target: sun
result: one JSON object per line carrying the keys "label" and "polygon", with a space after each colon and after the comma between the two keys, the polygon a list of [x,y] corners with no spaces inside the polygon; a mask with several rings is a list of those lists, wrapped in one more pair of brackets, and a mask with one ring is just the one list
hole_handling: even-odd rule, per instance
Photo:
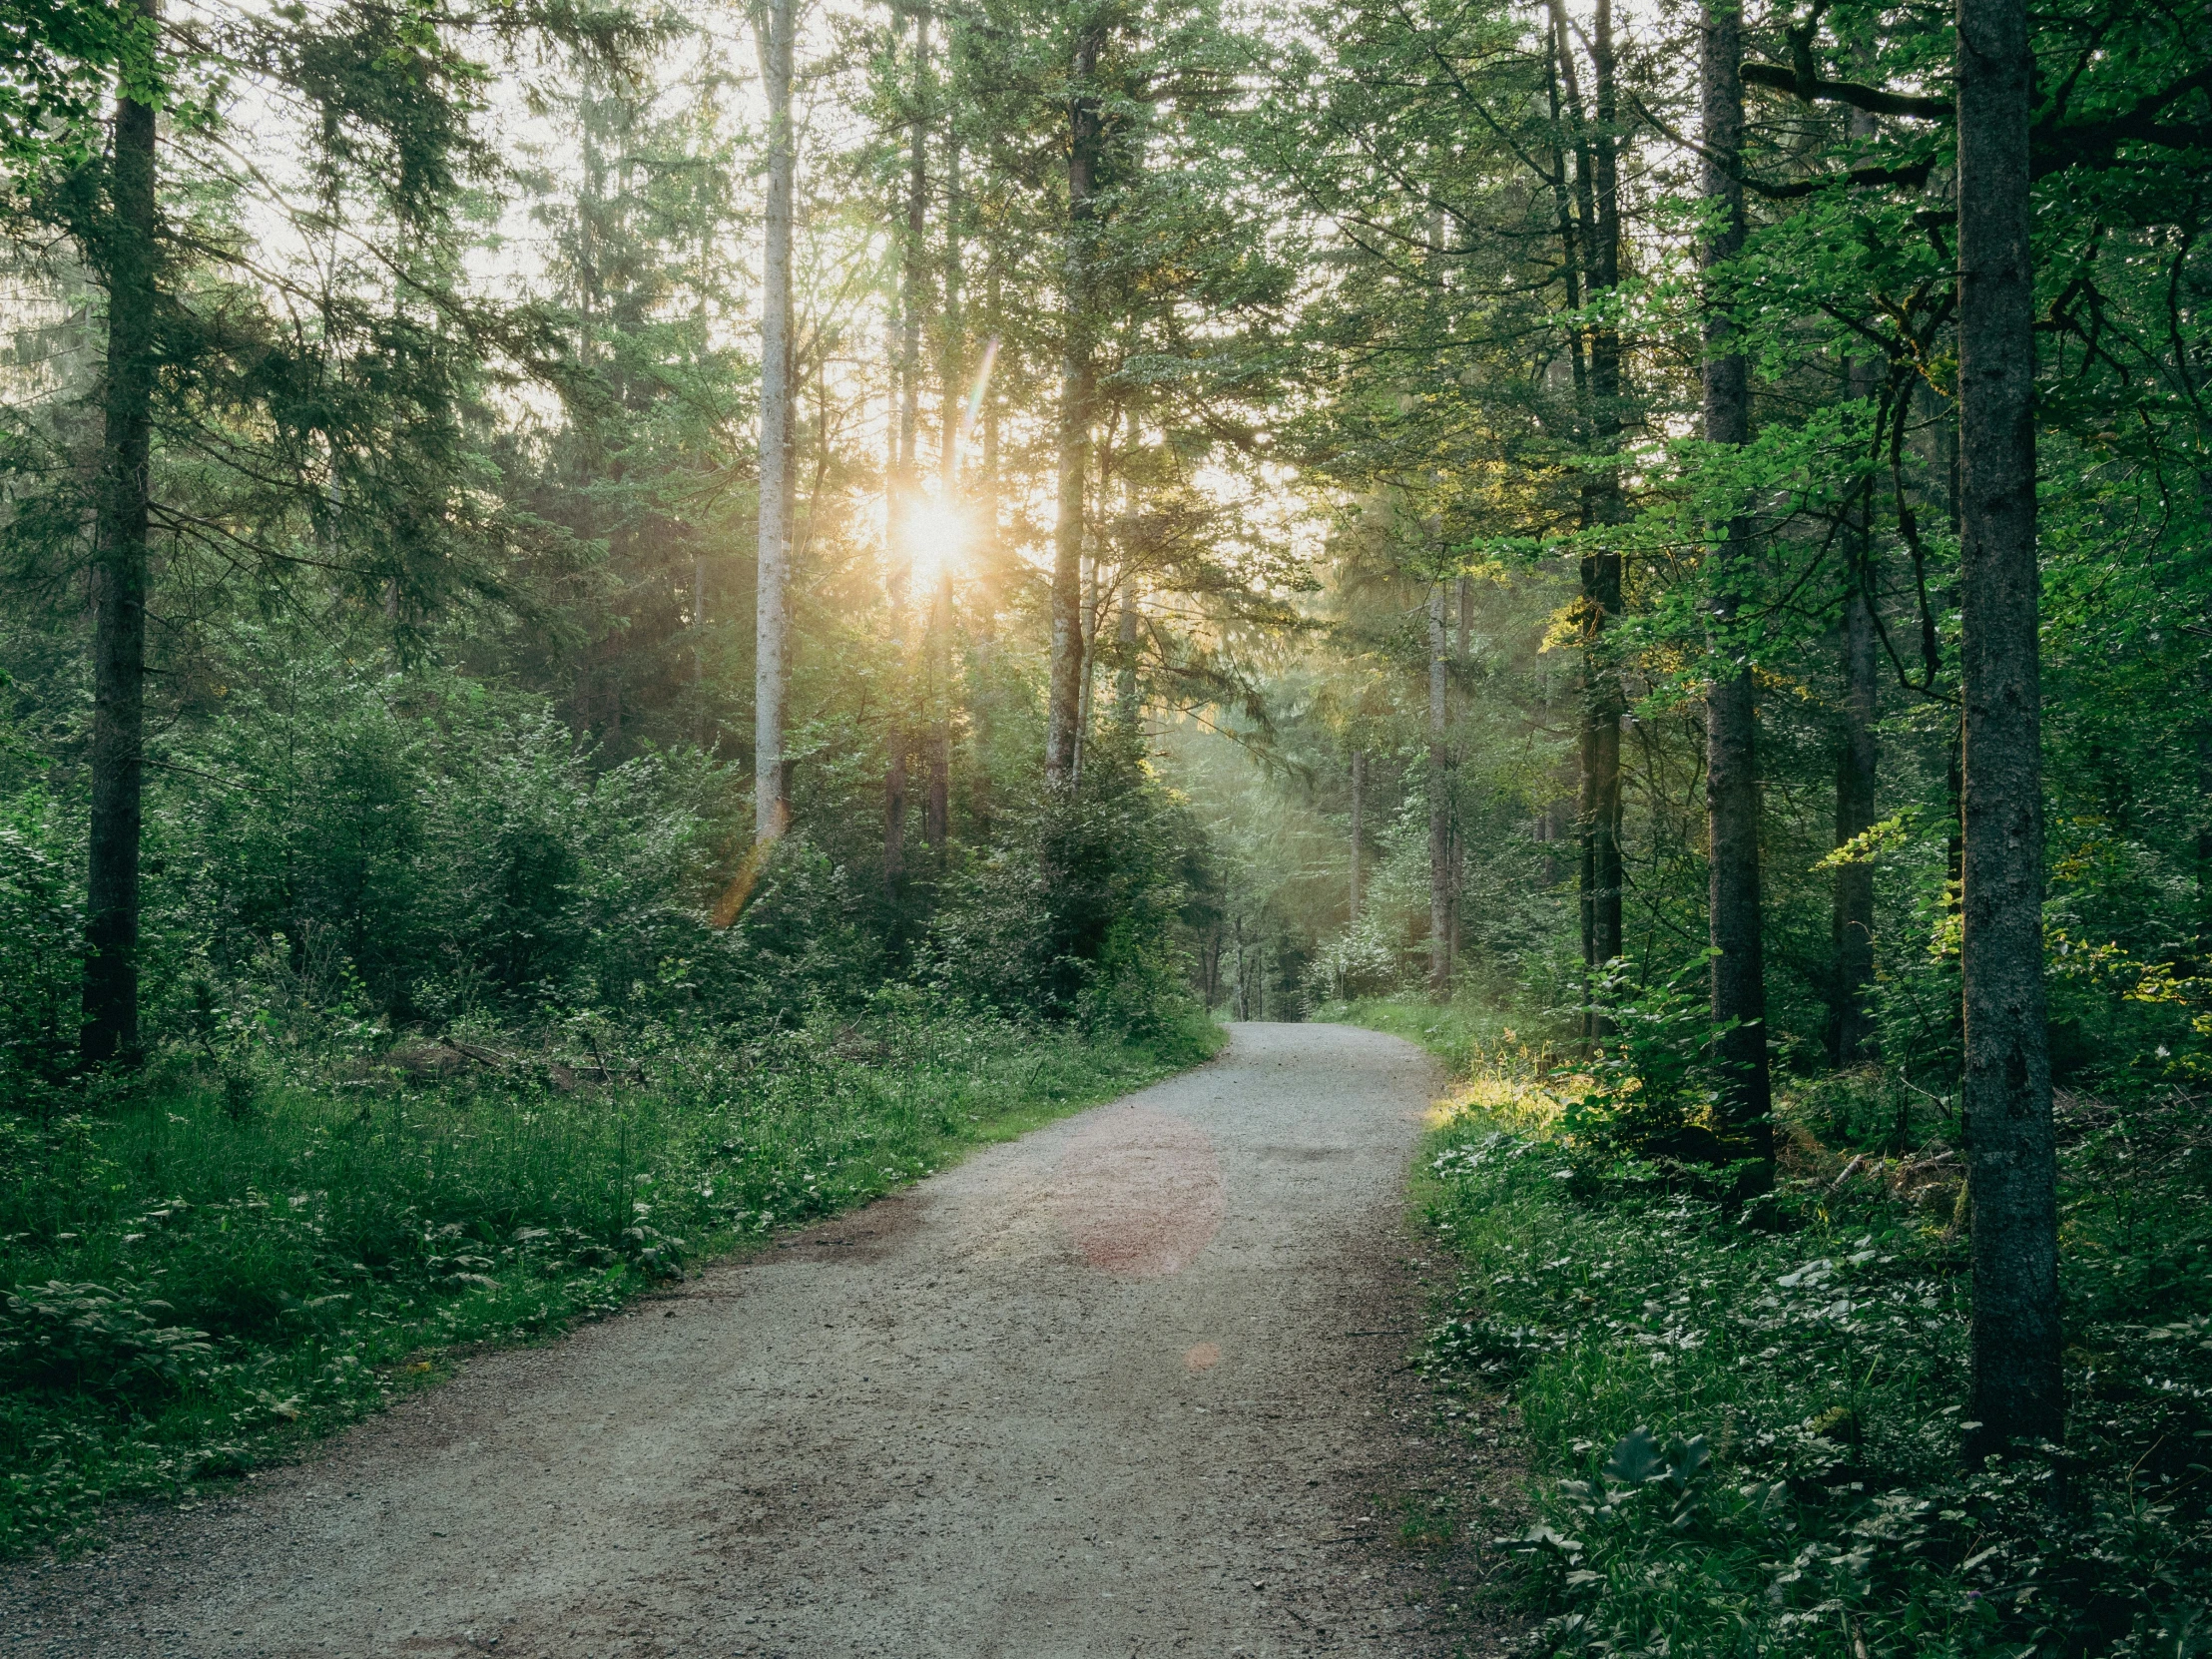
{"label": "sun", "polygon": [[932,589],[965,552],[971,531],[965,514],[956,506],[929,498],[915,500],[905,515],[903,529],[904,550],[910,571],[909,581],[916,592]]}

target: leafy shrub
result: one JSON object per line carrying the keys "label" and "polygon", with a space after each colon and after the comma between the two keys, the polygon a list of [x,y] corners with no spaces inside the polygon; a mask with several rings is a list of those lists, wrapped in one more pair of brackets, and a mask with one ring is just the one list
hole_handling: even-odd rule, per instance
{"label": "leafy shrub", "polygon": [[985,1006],[1085,1019],[1136,1035],[1164,1016],[1176,1024],[1190,1000],[1173,941],[1182,886],[1174,806],[1144,771],[1133,741],[1104,732],[1076,793],[1047,792],[1023,815],[1011,820],[1000,845],[946,882],[925,953],[929,973],[951,993]]}
{"label": "leafy shrub", "polygon": [[[452,1019],[477,1008],[511,1015],[553,1002],[617,1002],[656,983],[664,959],[704,955],[710,941],[705,919],[718,827],[706,803],[735,794],[717,768],[653,755],[603,770],[538,698],[494,695],[459,677],[367,672],[309,658],[270,685],[233,690],[219,713],[185,742],[192,774],[238,780],[244,788],[160,790],[151,813],[164,854],[148,897],[156,927],[220,986],[288,973],[299,1003],[319,1010],[343,1000],[351,982],[369,1008],[395,1019]],[[191,1026],[191,1006],[174,1001],[158,1010],[173,1028]]]}
{"label": "leafy shrub", "polygon": [[1610,962],[1593,987],[1588,1011],[1597,1015],[1605,1033],[1586,1055],[1561,1066],[1553,1075],[1554,1091],[1566,1106],[1561,1127],[1586,1167],[1624,1158],[1718,1165],[1741,1153],[1714,1132],[1712,1051],[1715,1041],[1727,1028],[1711,1020],[1703,978],[1708,952],[1656,982],[1638,987],[1627,958]]}
{"label": "leafy shrub", "polygon": [[[1463,1272],[1450,1310],[1428,1337],[1427,1366],[1443,1387],[1510,1391],[1538,1468],[1536,1525],[1500,1543],[1530,1563],[1526,1586],[1549,1615],[1534,1645],[1543,1653],[1800,1654],[2177,1654],[2196,1651],[2212,1589],[2212,1506],[2203,1447],[2212,1440],[2212,1263],[2200,1207],[2174,1202],[2208,1173],[2194,1102],[2070,1129],[2063,1161],[2070,1418],[2062,1502],[2036,1463],[1963,1470],[1958,1405],[1965,1395],[1966,1293],[1962,1241],[1904,1204],[1866,1165],[1807,1151],[1801,1122],[1796,1157],[1828,1157],[1782,1185],[1785,1231],[1752,1233],[1693,1195],[1626,1179],[1582,1181],[1562,1141],[1483,1108],[1468,1109],[1430,1142],[1431,1222],[1456,1250]],[[2123,1141],[2136,1195],[2113,1180]]]}
{"label": "leafy shrub", "polygon": [[173,1307],[130,1285],[117,1290],[97,1285],[50,1282],[9,1292],[0,1315],[0,1375],[15,1384],[132,1397],[179,1388],[207,1370],[215,1355],[205,1332],[175,1324]]}

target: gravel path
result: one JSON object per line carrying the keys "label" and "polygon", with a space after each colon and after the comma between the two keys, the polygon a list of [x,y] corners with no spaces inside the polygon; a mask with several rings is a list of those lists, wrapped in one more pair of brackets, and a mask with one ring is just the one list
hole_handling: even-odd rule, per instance
{"label": "gravel path", "polygon": [[975,1156],[952,1171],[545,1348],[497,1354],[347,1434],[315,1461],[273,1471],[195,1512],[148,1511],[98,1557],[18,1565],[0,1579],[0,1656],[881,1656],[890,1659],[1124,1659],[1145,1655],[1440,1655],[1428,1566],[1388,1544],[1389,1502],[1436,1452],[1401,1370],[1418,1320],[1402,1208],[1402,1175],[1438,1073],[1411,1044],[1350,1027],[1249,1024],[1211,1065]]}

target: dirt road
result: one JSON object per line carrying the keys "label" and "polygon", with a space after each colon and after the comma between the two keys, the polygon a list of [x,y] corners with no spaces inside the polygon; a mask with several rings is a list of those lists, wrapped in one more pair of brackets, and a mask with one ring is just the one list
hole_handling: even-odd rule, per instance
{"label": "dirt road", "polygon": [[1100,1659],[1440,1652],[1423,1565],[1376,1539],[1397,1520],[1375,1500],[1422,1458],[1427,1423],[1400,1374],[1416,1326],[1401,1178],[1437,1073],[1412,1045],[1349,1027],[1244,1024],[1213,1064],[1008,1144],[747,1264],[722,1267],[548,1348],[497,1355],[346,1435],[321,1459],[264,1475],[196,1513],[149,1513],[99,1557],[11,1568],[0,1581],[0,1657],[218,1656],[881,1656],[885,1659]]}

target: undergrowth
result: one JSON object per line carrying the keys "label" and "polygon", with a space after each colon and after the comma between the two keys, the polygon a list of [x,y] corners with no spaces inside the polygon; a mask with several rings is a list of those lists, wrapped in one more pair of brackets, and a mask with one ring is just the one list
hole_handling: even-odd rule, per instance
{"label": "undergrowth", "polygon": [[1822,1081],[1786,1096],[1784,1180],[1753,1226],[1704,1196],[1684,1171],[1578,1143],[1554,1076],[1482,1014],[1400,1003],[1352,1009],[1355,1018],[1427,1040],[1464,1074],[1463,1102],[1425,1145],[1426,1218],[1460,1262],[1457,1290],[1428,1333],[1424,1363],[1444,1390],[1509,1395],[1535,1472],[1535,1525],[1493,1546],[1520,1556],[1519,1588],[1543,1615],[1535,1650],[1549,1654],[2157,1655],[2178,1659],[2212,1650],[2212,1229],[2204,1204],[2212,1158],[2200,1100],[2174,1090],[2126,1106],[2061,1097],[2063,1253],[2070,1412],[2056,1491],[2040,1463],[1963,1467],[1959,1415],[1966,1388],[1966,1255],[1949,1127],[1872,1073]]}
{"label": "undergrowth", "polygon": [[739,1040],[649,1027],[627,1032],[619,1061],[588,1043],[560,1058],[525,1059],[471,1042],[243,1071],[173,1055],[126,1089],[52,1097],[46,1118],[0,1117],[0,1553],[89,1540],[107,1501],[189,1494],[198,1482],[234,1478],[437,1376],[459,1344],[528,1341],[607,1311],[699,1258],[742,1248],[776,1229],[861,1203],[992,1142],[1201,1058],[1219,1038],[1196,1017],[1143,1043],[1011,1020],[903,987],[877,996],[866,1014]]}

